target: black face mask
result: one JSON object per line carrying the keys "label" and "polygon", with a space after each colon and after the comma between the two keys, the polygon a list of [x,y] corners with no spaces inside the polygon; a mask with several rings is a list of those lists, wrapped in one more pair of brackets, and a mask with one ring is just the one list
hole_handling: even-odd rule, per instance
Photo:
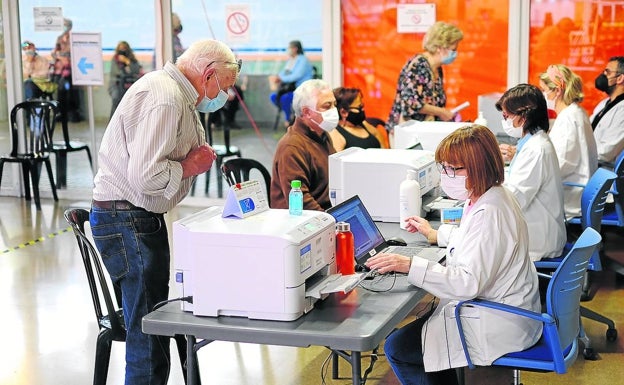
{"label": "black face mask", "polygon": [[346,118],[347,121],[356,126],[362,126],[363,121],[366,119],[365,113],[363,109],[357,109],[358,112],[353,112],[350,109]]}
{"label": "black face mask", "polygon": [[616,84],[609,86],[609,80],[606,75],[602,72],[595,80],[595,88],[610,95],[612,94],[615,88]]}

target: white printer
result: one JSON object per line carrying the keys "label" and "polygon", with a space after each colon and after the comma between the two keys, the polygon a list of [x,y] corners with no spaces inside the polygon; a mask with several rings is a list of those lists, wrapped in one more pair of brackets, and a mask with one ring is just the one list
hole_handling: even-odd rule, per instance
{"label": "white printer", "polygon": [[331,215],[323,212],[304,210],[303,216],[290,216],[287,210],[270,209],[244,219],[222,217],[222,207],[211,207],[173,223],[173,250],[175,277],[182,296],[193,296],[193,303],[183,302],[182,309],[198,315],[214,316],[229,315],[260,319],[283,320],[293,320],[312,309],[316,301],[327,296],[330,291],[327,282],[342,277],[336,273],[335,252],[335,220]]}
{"label": "white printer", "polygon": [[419,148],[426,150],[435,152],[442,139],[457,129],[466,125],[471,124],[466,122],[453,122],[425,121],[409,120],[394,127],[394,135],[393,148],[402,149]]}
{"label": "white printer", "polygon": [[357,194],[361,199],[374,220],[386,222],[399,222],[399,185],[406,177],[408,169],[416,170],[422,196],[439,185],[440,175],[434,161],[434,155],[431,151],[399,149],[365,149],[352,147],[329,156],[329,192],[332,205],[340,203]]}

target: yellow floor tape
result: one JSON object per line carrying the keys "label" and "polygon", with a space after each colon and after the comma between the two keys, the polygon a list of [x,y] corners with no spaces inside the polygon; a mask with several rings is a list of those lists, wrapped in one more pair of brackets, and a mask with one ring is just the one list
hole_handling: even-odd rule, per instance
{"label": "yellow floor tape", "polygon": [[22,249],[28,246],[31,246],[44,241],[47,239],[50,239],[55,237],[63,233],[65,233],[71,230],[71,225],[66,228],[53,233],[48,234],[47,236],[43,236],[33,240],[18,245],[7,249],[3,250],[0,254],[3,254],[8,253],[14,250]]}

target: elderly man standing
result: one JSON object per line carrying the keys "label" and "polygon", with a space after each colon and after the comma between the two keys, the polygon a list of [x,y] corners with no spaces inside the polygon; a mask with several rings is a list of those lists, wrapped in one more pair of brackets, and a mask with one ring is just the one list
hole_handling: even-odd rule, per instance
{"label": "elderly man standing", "polygon": [[122,99],[104,134],[99,152],[99,169],[95,177],[90,220],[94,240],[113,282],[121,287],[125,324],[127,329],[125,385],[167,384],[169,370],[169,339],[143,334],[141,328],[142,317],[152,310],[154,305],[168,298],[169,284],[170,251],[164,214],[175,207],[187,194],[196,176],[210,169],[216,157],[214,150],[206,144],[204,130],[199,120],[197,111],[208,113],[218,110],[227,100],[227,89],[235,84],[240,67],[231,49],[219,41],[203,40],[191,45],[177,60],[175,64],[167,63],[163,69],[146,74],[131,86]]}
{"label": "elderly man standing", "polygon": [[332,89],[325,81],[317,79],[304,81],[294,92],[293,109],[296,117],[294,123],[280,140],[277,146],[273,161],[271,187],[271,208],[288,208],[288,197],[291,187],[291,181],[296,179],[301,181],[301,189],[303,193],[303,205],[305,210],[316,210],[323,211],[331,206],[329,194],[328,156],[336,152],[327,132],[332,130],[337,126],[339,119],[335,98]]}
{"label": "elderly man standing", "polygon": [[608,97],[597,105],[591,117],[590,118],[597,146],[599,162],[614,163],[617,157],[624,149],[624,111],[624,63],[624,56],[617,56],[610,58],[605,69],[602,72],[595,80],[595,85],[597,89],[606,93]]}

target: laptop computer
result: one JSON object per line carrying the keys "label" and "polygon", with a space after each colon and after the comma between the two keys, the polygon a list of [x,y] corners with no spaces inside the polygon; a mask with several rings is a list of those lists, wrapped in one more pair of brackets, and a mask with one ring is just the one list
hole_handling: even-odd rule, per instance
{"label": "laptop computer", "polygon": [[325,211],[334,217],[337,222],[348,222],[354,238],[356,269],[362,271],[367,271],[365,263],[370,257],[382,252],[394,253],[408,256],[412,256],[416,255],[438,263],[443,260],[445,256],[446,249],[437,247],[417,246],[389,246],[358,195],[356,195]]}

